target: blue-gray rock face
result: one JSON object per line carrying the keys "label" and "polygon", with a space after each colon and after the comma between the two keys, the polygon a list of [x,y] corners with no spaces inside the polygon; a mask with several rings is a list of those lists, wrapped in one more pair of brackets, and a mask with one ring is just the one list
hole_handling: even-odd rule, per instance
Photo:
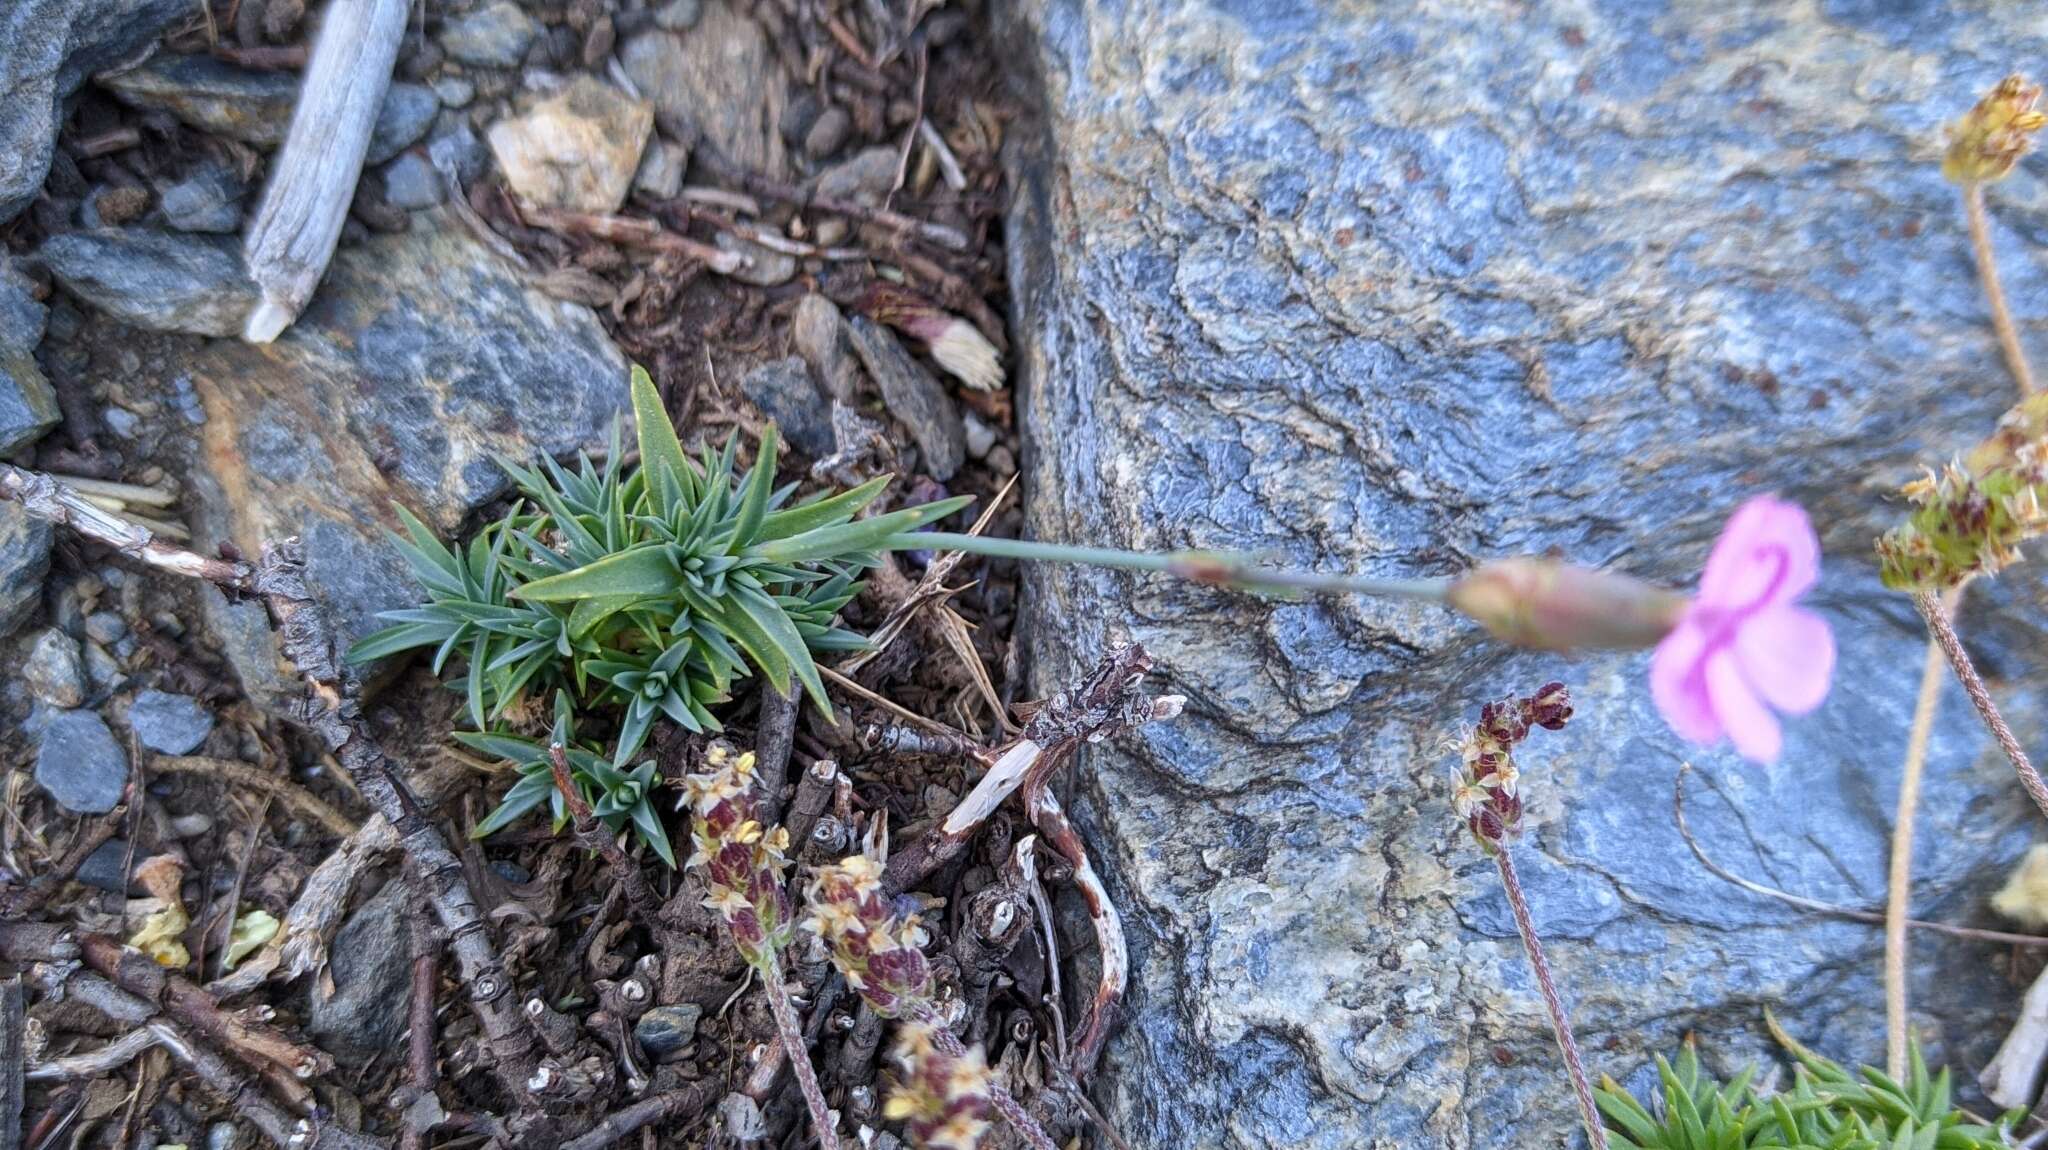
{"label": "blue-gray rock face", "polygon": [[54,393],[33,355],[45,329],[47,309],[31,295],[31,284],[7,256],[0,256],[0,456],[10,455],[38,439],[58,422],[61,416]]}
{"label": "blue-gray rock face", "polygon": [[[1553,1147],[1572,1141],[1573,1108],[1495,876],[1449,812],[1452,757],[1444,745],[1489,697],[1563,678],[1580,704],[1568,730],[1535,735],[1523,759],[1535,814],[1518,857],[1595,1071],[1625,1077],[1692,1030],[1723,1068],[1765,1054],[1764,1004],[1808,1041],[1843,1058],[1883,1060],[1879,931],[1804,914],[1716,879],[1688,852],[1671,815],[1680,763],[1691,760],[1689,822],[1705,850],[1726,867],[1799,894],[1865,908],[1881,905],[1893,798],[1925,640],[1906,601],[1878,586],[1871,543],[1900,514],[1896,485],[1982,436],[2015,397],[1985,317],[1956,193],[1937,173],[1942,125],[2002,75],[2048,51],[2038,23],[2014,8],[1936,19],[1869,4],[1650,7],[1617,0],[1510,18],[1448,4],[1039,1],[995,8],[1042,119],[1010,133],[1016,201],[1009,247],[1030,462],[1029,524],[1040,537],[1119,546],[1262,549],[1296,565],[1394,575],[1453,575],[1484,557],[1547,551],[1688,586],[1725,515],[1747,495],[1774,490],[1807,505],[1824,539],[1827,572],[1814,601],[1836,625],[1842,664],[1831,701],[1791,727],[1784,762],[1769,771],[1677,741],[1648,702],[1644,655],[1565,658],[1506,652],[1443,611],[1370,601],[1273,603],[1144,576],[1071,569],[1033,571],[1028,633],[1041,688],[1053,689],[1113,635],[1142,640],[1190,714],[1083,762],[1078,803],[1131,930],[1135,990],[1100,1093],[1137,1147]],[[1944,691],[1922,812],[1914,908],[1925,917],[1990,923],[1984,900],[2041,825],[1953,685]],[[1914,946],[1914,1021],[1936,1052],[1967,1072],[1981,1066],[2018,1011],[2003,948],[1920,934]],[[2027,566],[1974,593],[1962,624],[2026,742],[2044,733],[2041,577]],[[2039,161],[1990,193],[2010,294],[2030,342],[2048,316]]]}
{"label": "blue-gray rock face", "polygon": [[34,772],[35,781],[66,810],[79,815],[108,812],[120,803],[129,779],[129,758],[102,718],[91,710],[69,710],[56,713],[41,730]]}
{"label": "blue-gray rock face", "polygon": [[0,224],[12,219],[37,196],[47,174],[65,100],[93,73],[113,66],[155,39],[174,20],[190,14],[192,6],[184,0],[13,0],[0,8],[0,138]]}
{"label": "blue-gray rock face", "polygon": [[187,755],[202,745],[213,728],[214,720],[211,712],[193,697],[151,689],[138,692],[127,711],[126,722],[139,742],[149,749],[172,755]]}

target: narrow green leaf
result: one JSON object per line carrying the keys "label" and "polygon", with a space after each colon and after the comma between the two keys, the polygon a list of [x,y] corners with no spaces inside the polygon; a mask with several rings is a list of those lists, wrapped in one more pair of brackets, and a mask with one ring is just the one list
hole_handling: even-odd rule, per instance
{"label": "narrow green leaf", "polygon": [[644,368],[636,364],[631,368],[631,393],[636,422],[642,470],[650,473],[650,494],[665,491],[667,495],[659,501],[664,506],[679,500],[691,500],[695,493],[694,476],[671,421],[652,380]]}
{"label": "narrow green leaf", "polygon": [[750,545],[764,522],[773,488],[777,455],[777,436],[775,426],[771,423],[763,433],[757,458],[747,478],[739,507],[734,520],[733,537],[730,549],[735,551]]}
{"label": "narrow green leaf", "polygon": [[552,778],[544,772],[525,776],[509,790],[503,802],[475,827],[471,834],[472,839],[482,839],[502,829],[526,814],[548,798],[554,790]]}
{"label": "narrow green leaf", "polygon": [[536,602],[559,602],[600,598],[626,600],[661,597],[674,594],[681,577],[666,545],[652,545],[621,552],[575,570],[536,581],[513,591],[518,598]]}
{"label": "narrow green leaf", "polygon": [[671,870],[677,866],[670,842],[658,813],[647,799],[643,798],[632,810],[631,817],[639,837],[650,846]]}
{"label": "narrow green leaf", "polygon": [[755,536],[757,542],[786,538],[824,527],[846,522],[880,495],[890,481],[890,476],[879,476],[859,486],[834,496],[814,500],[766,516]]}
{"label": "narrow green leaf", "polygon": [[919,544],[898,542],[899,538],[925,524],[945,517],[970,504],[973,497],[952,498],[840,525],[820,528],[790,537],[757,544],[746,549],[745,556],[772,562],[789,562],[838,558],[887,546],[899,549]]}

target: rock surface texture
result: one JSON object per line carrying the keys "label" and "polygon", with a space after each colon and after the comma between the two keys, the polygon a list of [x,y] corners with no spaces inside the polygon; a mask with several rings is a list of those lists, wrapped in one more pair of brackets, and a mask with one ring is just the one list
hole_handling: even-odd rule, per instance
{"label": "rock surface texture", "polygon": [[[1040,689],[1056,689],[1111,636],[1141,639],[1190,713],[1082,762],[1075,797],[1131,932],[1135,990],[1098,1094],[1137,1147],[1555,1147],[1580,1144],[1552,1042],[1494,873],[1450,815],[1450,736],[1489,698],[1561,677],[1578,697],[1578,718],[1524,753],[1533,827],[1517,854],[1595,1071],[1626,1078],[1693,1031],[1721,1069],[1770,1053],[1761,1008],[1836,1057],[1883,1061],[1879,931],[1804,914],[1716,879],[1692,857],[1672,818],[1673,784],[1689,759],[1690,826],[1717,862],[1773,886],[1859,908],[1881,906],[1892,804],[1924,640],[1908,603],[1878,586],[1871,542],[1899,513],[1895,486],[1983,435],[2015,397],[1985,318],[1955,191],[1939,177],[1940,124],[2048,44],[2016,10],[1922,17],[1857,3],[1658,9],[1615,1],[1507,20],[1446,4],[1037,2],[997,8],[1033,120],[1013,132],[1012,284],[1031,453],[1029,525],[1039,537],[1106,545],[1264,549],[1299,565],[1393,575],[1453,575],[1484,557],[1546,551],[1690,586],[1724,515],[1745,496],[1774,489],[1809,506],[1828,566],[1815,602],[1836,624],[1842,664],[1830,703],[1790,729],[1785,761],[1771,771],[1677,742],[1648,702],[1645,656],[1576,658],[1509,653],[1436,609],[1362,601],[1277,603],[1139,576],[1074,569],[1035,570],[1027,622]],[[1943,696],[1922,813],[1915,910],[1926,917],[1990,924],[1985,898],[2041,826],[1952,683]],[[1914,1020],[1935,1051],[1970,1078],[2018,1012],[2004,948],[1922,934],[1915,939]],[[1962,626],[2026,742],[2043,741],[2043,596],[2037,563],[1974,592]],[[2047,200],[2037,161],[1990,194],[2010,293],[2037,358],[2048,353]]]}

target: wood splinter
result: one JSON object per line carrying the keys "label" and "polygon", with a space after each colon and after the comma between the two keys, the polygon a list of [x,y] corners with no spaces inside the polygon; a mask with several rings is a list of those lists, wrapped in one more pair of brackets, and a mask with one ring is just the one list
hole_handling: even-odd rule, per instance
{"label": "wood splinter", "polygon": [[262,201],[244,243],[245,265],[261,296],[244,325],[244,338],[253,343],[269,343],[290,326],[317,288],[335,249],[355,190],[407,23],[410,0],[347,0],[328,5],[284,145],[275,158]]}

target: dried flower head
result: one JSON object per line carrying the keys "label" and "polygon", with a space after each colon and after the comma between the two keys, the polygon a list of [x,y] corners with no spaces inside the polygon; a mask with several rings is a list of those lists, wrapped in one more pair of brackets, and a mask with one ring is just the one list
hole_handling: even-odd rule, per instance
{"label": "dried flower head", "polygon": [[1963,185],[2001,180],[2011,172],[2019,160],[2031,149],[2033,135],[2048,123],[2048,115],[2034,109],[2042,90],[2017,74],[2006,77],[1964,115],[1946,128],[1949,142],[1941,167],[1946,178]]}
{"label": "dried flower head", "polygon": [[694,851],[685,865],[704,870],[711,893],[705,903],[723,917],[742,956],[758,968],[773,971],[776,951],[789,942],[794,926],[792,910],[783,884],[789,835],[782,827],[766,831],[759,817],[753,753],[735,754],[728,745],[718,741],[710,748],[707,771],[686,777],[684,801],[692,810]]}
{"label": "dried flower head", "polygon": [[1915,509],[1905,522],[1888,533],[1877,543],[1885,585],[1902,590],[1946,591],[1975,576],[1994,574],[2020,557],[2019,544],[2048,530],[2048,516],[2042,509],[2042,495],[2048,491],[2048,392],[2028,397],[2005,414],[1991,437],[1976,446],[1963,460],[1902,488]]}
{"label": "dried flower head", "polygon": [[905,1122],[910,1144],[939,1150],[973,1150],[990,1125],[989,1116],[992,1106],[992,1076],[979,1046],[953,1057],[937,1044],[934,1030],[928,1024],[912,1022],[901,1027],[892,1055],[901,1073],[883,1111],[886,1118]]}
{"label": "dried flower head", "polygon": [[1551,650],[1600,649],[1638,649],[1655,645],[1677,621],[1686,604],[1683,596],[1622,574],[1577,567],[1543,558],[1513,558],[1487,563],[1453,584],[1445,597],[1450,606],[1476,621],[1499,640],[1523,647]]}
{"label": "dried flower head", "polygon": [[939,365],[973,390],[994,391],[1006,382],[999,351],[971,322],[939,308],[909,290],[878,282],[870,287],[860,304],[871,316],[924,344]]}
{"label": "dried flower head", "polygon": [[866,855],[854,855],[837,864],[818,867],[806,891],[809,914],[803,925],[823,939],[837,968],[875,1011],[885,1017],[907,1017],[931,1002],[931,970],[921,949],[926,937],[917,915],[889,899],[882,888],[882,866]]}
{"label": "dried flower head", "polygon": [[1523,810],[1513,749],[1535,728],[1561,730],[1573,714],[1569,693],[1562,683],[1551,681],[1527,697],[1510,697],[1484,705],[1478,722],[1458,745],[1462,762],[1460,779],[1453,796],[1453,807],[1489,854],[1519,831]]}

